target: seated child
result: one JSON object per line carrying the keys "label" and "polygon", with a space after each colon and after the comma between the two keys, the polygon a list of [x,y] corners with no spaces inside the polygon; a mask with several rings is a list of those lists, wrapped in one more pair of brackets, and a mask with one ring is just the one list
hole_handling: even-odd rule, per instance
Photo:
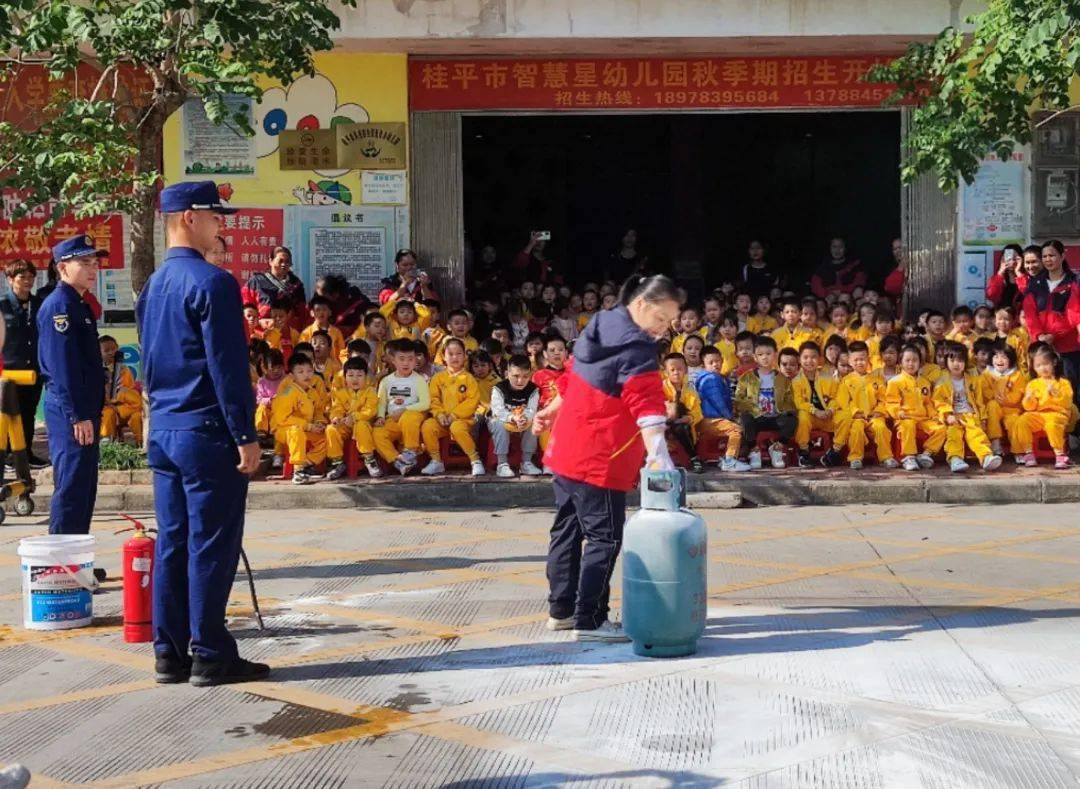
{"label": "seated child", "polygon": [[838,303],[833,305],[830,311],[830,325],[825,332],[825,342],[827,347],[831,337],[836,336],[846,340],[847,338],[848,325],[850,318],[850,312],[848,306],[843,303]]}
{"label": "seated child", "polygon": [[991,365],[983,375],[986,382],[987,397],[986,401],[987,431],[994,454],[1001,455],[1003,450],[1002,438],[1007,436],[1017,460],[1017,465],[1022,465],[1021,454],[1016,449],[1015,426],[1022,412],[1021,406],[1028,380],[1027,375],[1017,369],[1017,354],[1013,347],[1004,345],[994,349]]}
{"label": "seated child", "polygon": [[542,332],[534,331],[527,336],[524,347],[524,354],[530,359],[530,363],[534,372],[543,366],[543,354],[545,346],[545,336]]}
{"label": "seated child", "polygon": [[380,312],[387,321],[390,339],[408,339],[414,341],[420,341],[423,332],[430,324],[430,313],[422,304],[418,305],[414,302],[406,299],[391,299],[380,308]]}
{"label": "seated child", "polygon": [[446,342],[451,338],[455,338],[462,342],[468,355],[479,349],[479,343],[470,334],[468,313],[460,308],[449,312],[447,323],[448,334],[441,338],[437,346],[429,345],[429,349],[433,356],[435,365],[440,366],[445,366],[442,350]]}
{"label": "seated child", "polygon": [[388,325],[384,316],[375,310],[365,314],[362,324],[354,333],[351,339],[365,339],[371,348],[371,357],[369,363],[369,368],[373,377],[379,377],[387,370],[386,347],[388,340]]}
{"label": "seated child", "polygon": [[578,318],[578,326],[579,332],[584,330],[590,320],[600,309],[600,296],[597,290],[588,287],[582,294],[582,311]]}
{"label": "seated child", "polygon": [[433,376],[430,383],[430,417],[424,421],[421,431],[426,451],[431,461],[421,470],[421,475],[430,476],[446,473],[440,451],[440,439],[450,437],[470,459],[472,476],[485,476],[485,469],[471,432],[480,398],[479,385],[466,368],[467,357],[464,343],[456,338],[451,338],[442,346],[446,368]]}
{"label": "seated child", "polygon": [[996,340],[1009,346],[1014,350],[1016,357],[1016,369],[1027,375],[1029,374],[1029,365],[1028,356],[1031,339],[1026,329],[1018,324],[1016,313],[1012,307],[999,307],[994,314],[994,325],[996,329]]}
{"label": "seated child", "polygon": [[755,313],[747,318],[745,330],[755,335],[771,333],[778,328],[779,322],[771,315],[772,303],[770,297],[766,295],[760,295],[755,303]]}
{"label": "seated child", "polygon": [[757,364],[754,355],[754,349],[755,335],[748,331],[742,331],[735,337],[735,350],[737,362],[736,367],[728,374],[728,378],[732,397],[734,397],[738,380],[743,375],[757,368]]}
{"label": "seated child", "polygon": [[873,335],[876,313],[877,311],[875,305],[868,303],[861,303],[858,308],[857,319],[849,327],[847,331],[846,338],[849,343],[856,340],[865,342]]}
{"label": "seated child", "polygon": [[799,329],[803,336],[803,343],[799,344],[800,349],[805,342],[813,342],[820,348],[824,340],[824,333],[819,325],[817,304],[817,300],[812,297],[807,297],[801,300]]}
{"label": "seated child", "polygon": [[[109,442],[117,439],[124,424],[130,428],[136,445],[141,447],[143,442],[143,406],[142,397],[136,386],[135,378],[130,368],[117,358],[119,347],[117,341],[109,335],[102,335],[99,340],[100,351],[105,370],[105,402],[102,413],[99,434],[102,442]],[[33,440],[31,435],[26,441]]]}
{"label": "seated child", "polygon": [[668,353],[664,360],[664,376],[663,387],[667,404],[667,441],[682,446],[690,460],[691,470],[695,473],[704,473],[704,465],[697,456],[696,445],[696,428],[703,418],[699,399],[696,392],[688,379],[688,371],[686,361],[681,353]]}
{"label": "seated child", "polygon": [[900,464],[892,454],[892,434],[888,425],[885,398],[887,381],[881,369],[870,373],[868,348],[863,341],[853,341],[846,352],[853,371],[840,379],[834,403],[836,410],[836,430],[832,447],[822,459],[822,464],[828,467],[839,465],[844,446],[848,446],[848,461],[852,470],[862,470],[868,432],[874,441],[878,463],[887,468],[897,468]]}
{"label": "seated child", "polygon": [[[738,314],[732,310],[728,310],[721,316],[718,331],[712,344],[720,351],[722,358],[721,376],[729,376],[739,365],[739,360],[736,351],[736,339],[739,333],[738,322]],[[752,343],[750,349],[750,355],[752,359]]]}
{"label": "seated child", "polygon": [[337,479],[344,475],[346,469],[342,459],[348,440],[354,440],[370,476],[374,478],[381,476],[382,472],[375,457],[374,436],[372,422],[377,417],[378,405],[378,396],[375,388],[370,385],[367,362],[361,357],[357,356],[347,360],[342,370],[343,384],[332,391],[327,436],[329,465],[327,479]]}
{"label": "seated child", "polygon": [[837,361],[840,355],[848,350],[848,345],[846,340],[839,334],[831,334],[825,342],[821,364],[822,372],[826,376],[839,380],[836,371]]}
{"label": "seated child", "polygon": [[[888,382],[886,389],[886,405],[901,443],[902,467],[905,471],[931,468],[934,464],[933,455],[943,447],[946,437],[946,427],[938,420],[932,397],[933,385],[919,373],[922,360],[920,349],[914,345],[907,345],[902,351],[900,359],[901,373]],[[917,445],[917,436],[920,431],[926,435],[921,453]]]}
{"label": "seated child", "polygon": [[[362,358],[365,362],[366,367],[367,383],[370,387],[374,385],[374,377],[369,374],[372,366],[371,357],[371,348],[367,341],[359,339],[351,339],[347,344],[347,357],[346,361],[353,358]],[[344,386],[344,369],[337,371],[330,384],[331,391],[340,388]]]}
{"label": "seated child", "polygon": [[[544,366],[533,373],[532,380],[540,390],[540,396],[538,410],[544,408],[552,402],[557,396],[557,382],[566,373],[567,346],[564,338],[557,334],[547,335],[542,355]],[[545,453],[550,437],[550,431],[545,430],[538,438],[538,442],[541,454]]]}
{"label": "seated child", "polygon": [[874,318],[874,333],[866,341],[869,352],[871,370],[879,369],[882,365],[880,346],[883,340],[888,337],[894,336],[895,324],[891,313],[879,309]]}
{"label": "seated child", "polygon": [[798,450],[798,466],[804,468],[811,466],[809,447],[812,430],[821,430],[833,435],[836,429],[833,401],[839,381],[826,378],[820,374],[820,348],[815,342],[805,342],[801,347],[799,353],[800,372],[792,382],[792,390],[796,411],[797,424],[795,439]]}
{"label": "seated child", "polygon": [[1061,358],[1050,345],[1043,344],[1033,347],[1030,360],[1036,377],[1027,384],[1022,402],[1023,412],[1016,423],[1014,451],[1020,454],[1024,466],[1034,467],[1038,464],[1033,451],[1035,432],[1043,431],[1055,454],[1055,469],[1067,469],[1072,465],[1067,453],[1066,430],[1072,417],[1073,405],[1073,389],[1068,379],[1063,376]]}
{"label": "seated child", "polygon": [[[421,445],[421,429],[430,405],[430,394],[428,385],[424,378],[415,371],[416,357],[414,341],[402,338],[393,340],[388,345],[388,352],[394,371],[381,380],[378,387],[378,411],[374,426],[374,441],[376,450],[385,461],[395,467],[403,477],[417,466]],[[401,452],[395,445],[401,442]]]}
{"label": "seated child", "polygon": [[256,431],[261,436],[266,436],[270,434],[271,410],[272,401],[280,386],[285,376],[285,362],[281,350],[271,349],[264,358],[264,374],[259,380],[256,387]]}
{"label": "seated child", "polygon": [[702,325],[701,317],[697,308],[688,306],[681,311],[678,323],[679,332],[672,340],[670,353],[682,353],[682,349],[687,337],[695,335],[704,338],[708,330]]}
{"label": "seated child", "polygon": [[[324,417],[317,406],[312,387],[315,376],[313,363],[305,353],[294,351],[288,365],[290,378],[282,382],[272,400],[271,409],[271,422],[276,442],[287,446],[290,462],[294,465],[293,483],[299,485],[308,484],[320,478],[315,468],[328,454],[328,442],[337,439],[327,435]],[[341,448],[335,444],[331,449],[339,458]]]}
{"label": "seated child", "polygon": [[329,389],[335,376],[341,369],[342,365],[337,356],[333,351],[330,333],[320,330],[312,333],[310,341],[313,353],[313,362],[316,374],[324,381]]}
{"label": "seated child", "polygon": [[800,323],[801,317],[801,307],[799,301],[793,298],[788,298],[784,300],[781,312],[782,323],[780,327],[774,330],[771,335],[776,342],[780,350],[789,349],[796,350],[796,357],[799,348],[808,338]]}
{"label": "seated child", "polygon": [[245,333],[249,340],[252,338],[264,339],[264,334],[260,319],[258,305],[253,303],[245,303],[243,306],[243,312],[245,327]]}
{"label": "seated child", "polygon": [[742,441],[742,433],[733,411],[731,389],[722,372],[724,362],[722,352],[714,346],[708,346],[703,353],[704,371],[697,379],[695,386],[700,401],[702,416],[700,427],[703,436],[714,438],[723,438],[727,440],[725,456],[717,462],[721,471],[736,472],[750,471],[750,465],[737,460]]}
{"label": "seated child", "polygon": [[714,294],[705,299],[703,306],[703,327],[705,331],[704,338],[706,345],[716,344],[720,337],[720,327],[725,308],[725,300],[723,296]]}
{"label": "seated child", "polygon": [[493,371],[501,380],[506,372],[506,346],[499,340],[494,338],[490,338],[481,342],[481,349],[488,354]]}
{"label": "seated child", "polygon": [[683,355],[686,363],[690,382],[692,386],[696,385],[696,379],[704,370],[702,363],[701,357],[705,347],[705,342],[700,336],[692,335],[687,337],[683,345]]}
{"label": "seated child", "polygon": [[799,352],[796,348],[785,347],[780,350],[778,360],[778,369],[781,375],[790,381],[793,381],[800,371]]}
{"label": "seated child", "polygon": [[1002,461],[1001,457],[993,452],[984,428],[985,401],[983,397],[984,385],[983,380],[978,374],[968,374],[968,354],[965,348],[958,346],[950,349],[947,358],[948,379],[937,386],[934,392],[934,399],[939,419],[944,422],[946,429],[945,454],[952,472],[959,473],[968,470],[969,466],[965,461],[965,443],[973,451],[984,470],[989,471],[999,468]]}
{"label": "seated child", "polygon": [[507,364],[507,379],[500,382],[492,389],[490,415],[487,422],[497,459],[496,475],[503,478],[513,477],[514,473],[509,464],[510,433],[519,433],[521,437],[522,463],[519,470],[522,475],[537,476],[543,473],[532,461],[537,447],[537,438],[531,431],[532,422],[538,409],[540,390],[531,380],[532,370],[528,357],[521,355],[512,355]]}
{"label": "seated child", "polygon": [[502,380],[495,372],[490,355],[485,351],[479,350],[469,356],[469,371],[477,381],[479,393],[479,401],[477,406],[474,433],[474,438],[480,424],[486,423],[487,417],[490,410],[492,389]]}
{"label": "seated child", "polygon": [[748,322],[753,301],[751,296],[748,292],[742,291],[735,295],[733,304],[733,308],[737,317],[737,332],[748,331]]}
{"label": "seated child", "polygon": [[947,339],[963,344],[970,351],[973,343],[978,336],[974,329],[974,317],[972,309],[965,305],[959,305],[952,310],[952,330],[946,335]]}
{"label": "seated child", "polygon": [[315,295],[310,300],[309,307],[313,322],[301,332],[300,342],[311,342],[316,332],[321,331],[327,334],[331,344],[331,355],[336,361],[345,351],[345,340],[340,330],[332,322],[332,310],[331,303],[326,297]]}
{"label": "seated child", "polygon": [[771,337],[760,336],[755,339],[754,352],[756,368],[739,377],[735,397],[735,409],[743,435],[743,445],[749,452],[749,460],[752,468],[761,468],[762,463],[761,454],[755,445],[759,431],[776,431],[780,436],[768,449],[773,468],[785,468],[784,445],[794,437],[797,421],[790,381],[776,371],[777,350],[776,343]]}
{"label": "seated child", "polygon": [[283,363],[287,364],[294,347],[301,342],[300,333],[288,325],[289,315],[289,309],[279,301],[275,301],[270,308],[270,318],[273,326],[263,332],[263,338],[271,349],[278,350],[282,353]]}
{"label": "seated child", "polygon": [[429,355],[427,346],[421,341],[413,341],[413,347],[416,358],[416,362],[415,371],[423,377],[429,383],[433,376],[440,370],[435,367]]}
{"label": "seated child", "polygon": [[979,305],[974,312],[974,331],[977,337],[984,337],[993,338],[996,333],[996,329],[994,325],[994,312],[992,308],[986,305]]}

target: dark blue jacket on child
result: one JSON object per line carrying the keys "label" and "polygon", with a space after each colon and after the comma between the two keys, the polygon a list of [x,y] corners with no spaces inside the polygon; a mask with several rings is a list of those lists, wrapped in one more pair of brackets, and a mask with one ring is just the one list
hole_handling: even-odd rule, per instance
{"label": "dark blue jacket on child", "polygon": [[704,372],[698,378],[696,384],[697,390],[701,403],[702,413],[705,418],[712,419],[722,418],[731,421],[736,421],[733,412],[732,395],[729,383],[722,375],[714,372]]}

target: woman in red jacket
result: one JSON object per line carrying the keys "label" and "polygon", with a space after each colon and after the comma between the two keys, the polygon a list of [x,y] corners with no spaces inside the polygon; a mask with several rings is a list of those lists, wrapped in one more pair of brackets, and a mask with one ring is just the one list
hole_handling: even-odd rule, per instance
{"label": "woman in red jacket", "polygon": [[1062,358],[1065,376],[1073,386],[1074,398],[1080,402],[1080,321],[1080,281],[1070,269],[1064,257],[1064,247],[1060,241],[1052,240],[1045,243],[1042,248],[1043,271],[1029,283],[1023,305],[1024,317],[1032,340],[1050,343]]}
{"label": "woman in red jacket", "polygon": [[629,642],[620,626],[607,620],[610,580],[622,542],[626,492],[634,487],[645,456],[659,468],[673,468],[665,442],[666,406],[658,364],[656,339],[664,334],[678,315],[683,293],[665,276],[642,277],[634,275],[623,284],[618,307],[597,313],[575,343],[573,363],[558,382],[559,398],[536,415],[533,431],[552,430],[543,463],[553,472],[557,513],[551,533],[547,569],[551,630],[574,630],[576,641]]}

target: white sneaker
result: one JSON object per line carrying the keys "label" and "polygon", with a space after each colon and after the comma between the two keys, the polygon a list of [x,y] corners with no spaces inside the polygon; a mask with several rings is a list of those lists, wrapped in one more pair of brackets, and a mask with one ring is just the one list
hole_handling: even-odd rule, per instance
{"label": "white sneaker", "polygon": [[747,472],[752,469],[751,465],[732,457],[725,457],[720,464],[720,470],[724,472]]}
{"label": "white sneaker", "polygon": [[543,468],[543,475],[546,476],[554,476],[554,473],[548,466],[544,465]]}
{"label": "white sneaker", "polygon": [[421,475],[428,476],[440,475],[445,473],[445,467],[443,463],[432,459],[421,471]]}
{"label": "white sneaker", "polygon": [[508,463],[503,462],[498,464],[496,471],[496,476],[502,478],[511,478],[516,476]]}
{"label": "white sneaker", "polygon": [[933,458],[928,454],[924,452],[916,456],[915,459],[920,469],[931,469],[934,464]]}
{"label": "white sneaker", "polygon": [[786,467],[784,447],[778,443],[770,446],[768,451],[772,468],[777,469],[782,469]]}
{"label": "white sneaker", "polygon": [[863,469],[863,461],[858,459],[850,461],[849,465],[852,470],[858,471]]}
{"label": "white sneaker", "polygon": [[1002,442],[1001,439],[993,439],[991,442],[991,449],[993,455],[1001,455],[1003,452]]}
{"label": "white sneaker", "polygon": [[760,450],[754,449],[749,452],[748,457],[750,467],[754,470],[758,470],[762,468],[762,456]]}
{"label": "white sneaker", "polygon": [[950,471],[954,473],[961,473],[966,471],[969,469],[969,465],[960,457],[953,457],[949,459]]}
{"label": "white sneaker", "polygon": [[541,476],[543,473],[542,469],[538,467],[530,460],[524,460],[519,468],[520,473],[525,476]]}
{"label": "white sneaker", "polygon": [[896,469],[900,467],[900,462],[894,458],[890,457],[885,460],[882,464],[883,467],[887,469]]}
{"label": "white sneaker", "polygon": [[370,477],[377,478],[383,476],[383,472],[377,460],[373,457],[369,458],[364,458],[364,464]]}
{"label": "white sneaker", "polygon": [[549,617],[546,624],[546,629],[550,631],[559,631],[574,630],[575,616],[570,616],[570,617],[559,619],[560,618]]}
{"label": "white sneaker", "polygon": [[471,462],[471,473],[473,477],[486,476],[486,470],[482,461],[478,460]]}
{"label": "white sneaker", "polygon": [[906,471],[917,471],[920,467],[915,457],[916,456],[905,456],[902,461],[902,468]]}
{"label": "white sneaker", "polygon": [[986,457],[982,462],[982,468],[986,471],[992,471],[998,469],[1002,464],[1003,460],[1001,456],[995,453]]}
{"label": "white sneaker", "polygon": [[631,639],[624,632],[621,625],[606,620],[598,628],[591,630],[584,630],[574,629],[574,637],[577,642],[630,643]]}

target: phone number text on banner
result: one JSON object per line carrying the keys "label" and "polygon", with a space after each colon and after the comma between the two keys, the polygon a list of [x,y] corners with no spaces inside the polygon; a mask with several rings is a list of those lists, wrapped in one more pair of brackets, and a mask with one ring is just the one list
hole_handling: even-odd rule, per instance
{"label": "phone number text on banner", "polygon": [[410,109],[417,111],[504,109],[598,109],[614,111],[669,109],[764,107],[878,107],[892,92],[892,86],[862,81],[870,67],[891,60],[887,56],[831,57],[750,58],[494,60],[483,59],[411,60],[409,66]]}

